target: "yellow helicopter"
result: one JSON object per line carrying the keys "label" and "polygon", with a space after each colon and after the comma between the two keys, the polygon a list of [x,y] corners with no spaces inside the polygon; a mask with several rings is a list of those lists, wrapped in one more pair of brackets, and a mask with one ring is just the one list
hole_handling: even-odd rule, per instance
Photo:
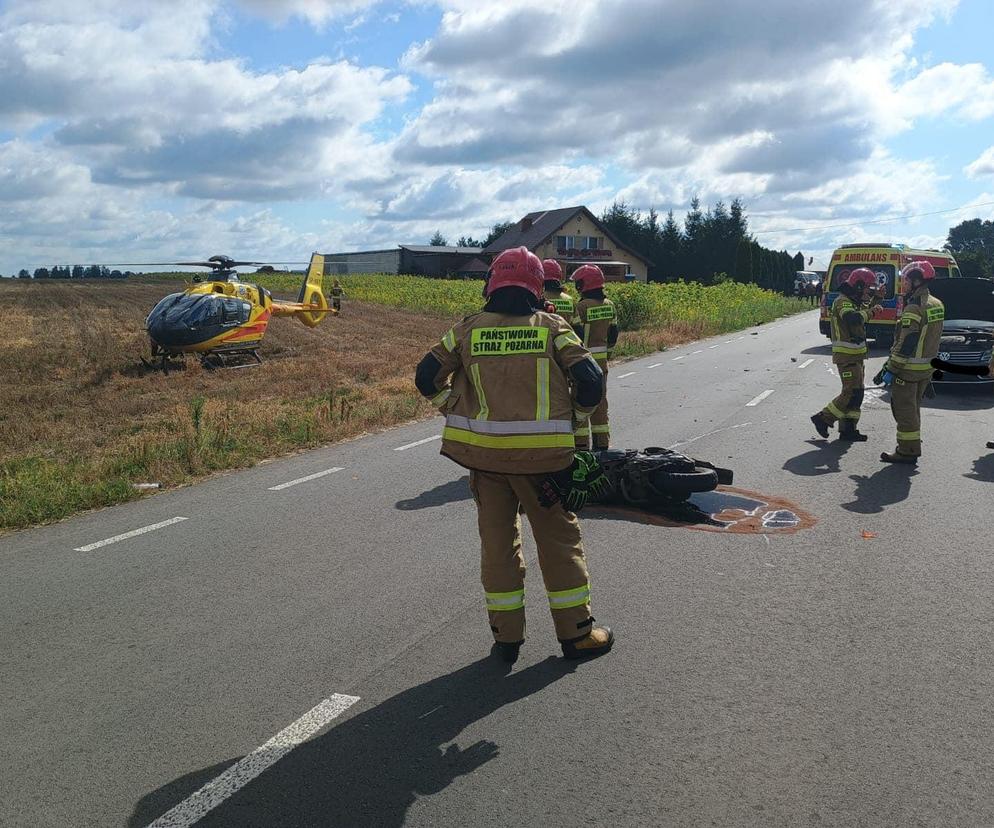
{"label": "yellow helicopter", "polygon": [[226,256],[213,256],[203,262],[153,263],[159,265],[209,267],[212,271],[208,280],[194,279],[194,283],[181,292],[170,294],[157,303],[145,319],[145,326],[150,340],[152,358],[161,360],[157,366],[166,372],[170,358],[192,354],[197,355],[206,368],[244,366],[249,359],[261,364],[258,351],[270,320],[275,317],[295,317],[307,327],[316,327],[328,315],[337,315],[339,302],[336,295],[335,307],[330,309],[323,291],[324,256],[313,253],[296,302],[275,301],[269,290],[258,285],[241,282],[235,267],[261,264],[257,262],[238,262]]}

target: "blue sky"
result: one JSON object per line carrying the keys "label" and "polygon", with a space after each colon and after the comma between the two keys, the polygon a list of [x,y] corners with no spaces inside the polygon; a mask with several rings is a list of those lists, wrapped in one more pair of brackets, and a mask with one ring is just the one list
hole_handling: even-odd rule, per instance
{"label": "blue sky", "polygon": [[994,206],[879,225],[864,222],[994,200],[994,4],[981,0],[837,0],[832,4],[742,0],[231,0],[130,1],[0,0],[0,273],[54,263],[185,258],[219,253],[284,260],[306,258],[309,253],[424,242],[437,228],[450,237],[483,235],[491,224],[537,209],[585,202],[597,213],[616,199],[682,216],[695,193],[706,203],[741,197],[762,243],[825,258],[836,244],[871,238],[940,245],[950,225],[973,216],[994,217]]}

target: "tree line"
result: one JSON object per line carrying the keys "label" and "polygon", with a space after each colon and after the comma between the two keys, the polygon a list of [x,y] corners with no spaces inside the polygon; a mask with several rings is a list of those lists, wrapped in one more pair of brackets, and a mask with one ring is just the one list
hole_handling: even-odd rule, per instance
{"label": "tree line", "polygon": [[963,277],[990,278],[994,275],[994,220],[970,219],[951,228],[948,235],[946,246],[954,255]]}
{"label": "tree line", "polygon": [[785,250],[777,251],[762,247],[748,232],[748,222],[741,200],[736,198],[727,207],[722,200],[702,211],[699,198],[694,197],[681,227],[670,210],[663,221],[653,207],[645,214],[624,202],[614,202],[601,216],[602,223],[627,247],[649,260],[648,281],[667,282],[682,279],[712,285],[727,281],[754,283],[761,287],[786,293],[792,293],[796,271],[804,270],[805,258],[801,252],[791,255]]}
{"label": "tree line", "polygon": [[26,279],[87,279],[110,278],[126,278],[134,274],[130,271],[112,270],[105,266],[99,265],[57,265],[50,268],[40,267],[31,272],[26,269],[20,269],[15,278]]}

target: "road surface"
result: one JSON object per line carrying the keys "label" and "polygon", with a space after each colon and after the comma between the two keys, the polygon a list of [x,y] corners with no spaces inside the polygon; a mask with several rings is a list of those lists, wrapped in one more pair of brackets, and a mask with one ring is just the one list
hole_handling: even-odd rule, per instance
{"label": "road surface", "polygon": [[[661,526],[602,510],[582,517],[597,619],[615,628],[617,645],[607,657],[577,665],[560,659],[532,547],[528,547],[529,639],[511,671],[491,660],[478,569],[475,513],[463,470],[438,455],[438,418],[310,452],[50,526],[0,537],[0,826],[176,826],[299,826],[994,825],[994,605],[990,509],[994,474],[992,392],[943,392],[924,414],[925,458],[919,470],[882,465],[878,452],[893,449],[894,427],[886,402],[871,394],[861,423],[871,442],[849,446],[815,440],[808,417],[837,393],[838,383],[814,313],[807,314],[611,367],[612,434],[618,446],[673,445],[736,470],[736,486],[789,500],[816,518],[816,526],[793,533],[734,534]],[[866,375],[874,374],[884,355],[874,351]]]}

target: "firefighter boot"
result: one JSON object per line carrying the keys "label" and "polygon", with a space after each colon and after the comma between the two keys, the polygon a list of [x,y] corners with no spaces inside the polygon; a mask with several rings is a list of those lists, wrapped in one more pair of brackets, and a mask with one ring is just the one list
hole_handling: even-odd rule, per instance
{"label": "firefighter boot", "polygon": [[839,439],[846,441],[864,442],[868,440],[868,436],[858,431],[856,422],[849,419],[840,420],[839,427]]}
{"label": "firefighter boot", "polygon": [[587,635],[566,641],[561,641],[562,650],[565,658],[572,659],[592,658],[607,653],[613,645],[614,637],[610,628],[605,626],[593,626]]}
{"label": "firefighter boot", "polygon": [[989,449],[994,449],[994,441],[989,441],[991,442],[987,442],[986,447]]}
{"label": "firefighter boot", "polygon": [[823,438],[828,438],[831,425],[823,416],[822,412],[819,412],[809,418],[811,421],[819,435]]}
{"label": "firefighter boot", "polygon": [[508,664],[514,664],[518,659],[521,645],[525,642],[521,641],[515,642],[503,642],[495,641],[492,648],[491,655]]}
{"label": "firefighter boot", "polygon": [[880,456],[881,461],[889,463],[902,464],[917,465],[918,456],[903,454],[896,451],[892,453],[883,452]]}

